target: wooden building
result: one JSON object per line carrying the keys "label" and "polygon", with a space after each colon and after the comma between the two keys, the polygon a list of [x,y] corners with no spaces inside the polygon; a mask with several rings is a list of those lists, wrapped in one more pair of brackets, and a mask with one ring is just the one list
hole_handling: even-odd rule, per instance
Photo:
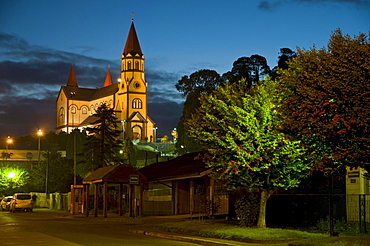
{"label": "wooden building", "polygon": [[199,153],[190,153],[168,161],[156,163],[138,170],[147,178],[148,183],[143,192],[143,215],[168,215],[191,214],[191,215],[204,214],[212,215],[219,214],[228,214],[228,196],[223,184],[209,176],[211,169],[207,167],[203,161],[198,156]]}

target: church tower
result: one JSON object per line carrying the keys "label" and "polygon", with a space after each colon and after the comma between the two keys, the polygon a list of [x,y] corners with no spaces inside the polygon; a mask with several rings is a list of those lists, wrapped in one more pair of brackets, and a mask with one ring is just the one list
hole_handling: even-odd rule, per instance
{"label": "church tower", "polygon": [[142,141],[155,142],[155,124],[148,115],[148,104],[147,100],[148,92],[148,84],[145,79],[144,64],[145,59],[140,46],[133,21],[132,21],[124,49],[121,58],[121,71],[118,83],[113,83],[109,67],[105,78],[103,87],[94,89],[79,87],[74,70],[74,66],[72,66],[66,87],[62,86],[57,99],[57,132],[64,131],[68,133],[77,128],[81,130],[91,125],[95,120],[94,115],[98,107],[104,103],[113,109],[116,113],[118,128],[123,131],[122,139],[128,139]]}
{"label": "church tower", "polygon": [[154,122],[149,118],[147,106],[148,84],[145,79],[144,64],[145,58],[142,52],[138,37],[135,28],[133,20],[132,21],[125,46],[121,58],[121,72],[118,95],[117,111],[121,112],[121,121],[124,134],[123,138],[139,139],[141,140],[154,141],[153,136]]}

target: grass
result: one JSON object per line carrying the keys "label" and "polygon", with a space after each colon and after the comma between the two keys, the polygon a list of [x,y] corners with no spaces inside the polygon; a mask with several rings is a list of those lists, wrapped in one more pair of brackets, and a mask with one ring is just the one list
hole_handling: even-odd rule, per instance
{"label": "grass", "polygon": [[359,246],[370,245],[370,236],[364,235],[348,236],[348,235],[336,237],[331,237],[327,234],[315,232],[310,232],[299,230],[275,228],[248,228],[235,225],[226,224],[219,221],[209,220],[203,221],[193,220],[189,220],[184,222],[177,222],[165,223],[158,226],[161,230],[172,232],[208,237],[212,237],[239,241],[259,243],[286,243],[286,245],[295,246],[322,246],[326,245],[333,246]]}

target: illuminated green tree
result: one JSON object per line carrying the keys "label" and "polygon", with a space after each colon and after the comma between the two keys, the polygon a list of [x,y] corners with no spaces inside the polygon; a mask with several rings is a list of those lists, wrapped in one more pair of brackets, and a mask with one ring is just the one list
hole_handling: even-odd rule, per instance
{"label": "illuminated green tree", "polygon": [[206,162],[213,170],[217,178],[225,179],[230,187],[235,188],[242,187],[261,194],[259,217],[257,227],[266,227],[265,216],[266,204],[269,197],[279,188],[287,189],[298,186],[302,178],[306,177],[310,166],[305,157],[305,150],[301,147],[299,142],[290,140],[289,137],[278,131],[280,123],[276,116],[278,112],[275,109],[280,100],[276,93],[276,82],[267,80],[265,84],[260,84],[251,89],[249,85],[243,80],[238,83],[227,84],[218,88],[211,94],[203,95],[200,99],[201,105],[191,119],[187,121],[190,135],[202,144],[207,153],[204,158]]}
{"label": "illuminated green tree", "polygon": [[297,136],[309,147],[316,151],[318,158],[318,167],[338,167],[342,165],[354,167],[358,166],[363,167],[370,171],[369,159],[370,155],[370,86],[370,37],[362,33],[352,38],[348,35],[344,35],[338,28],[331,36],[327,48],[318,49],[314,47],[309,50],[298,49],[297,56],[289,64],[289,69],[281,71],[280,79],[285,99],[280,109],[283,114],[283,128],[286,133]]}
{"label": "illuminated green tree", "polygon": [[25,169],[18,167],[6,166],[5,166],[0,167],[0,190],[2,190],[6,192],[12,192],[16,190],[17,189],[21,189],[28,184],[29,180],[29,173]]}

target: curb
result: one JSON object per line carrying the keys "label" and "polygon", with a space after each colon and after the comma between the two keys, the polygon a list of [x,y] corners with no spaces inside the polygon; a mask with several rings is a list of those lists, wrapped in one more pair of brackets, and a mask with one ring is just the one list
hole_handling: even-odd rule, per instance
{"label": "curb", "polygon": [[227,243],[218,242],[211,240],[213,239],[203,239],[191,237],[174,235],[159,233],[146,231],[140,230],[128,230],[132,233],[140,234],[162,238],[173,240],[186,242],[195,243],[202,245],[217,246],[236,246],[241,244]]}

